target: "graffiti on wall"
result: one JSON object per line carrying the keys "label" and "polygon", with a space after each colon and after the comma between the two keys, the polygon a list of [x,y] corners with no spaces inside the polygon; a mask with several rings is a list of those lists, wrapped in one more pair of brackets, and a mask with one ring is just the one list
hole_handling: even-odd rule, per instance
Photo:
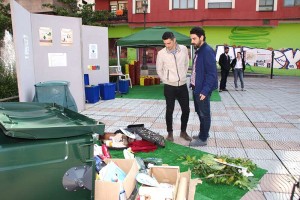
{"label": "graffiti on wall", "polygon": [[[270,50],[261,48],[239,47],[233,47],[229,46],[229,55],[232,61],[236,56],[237,52],[242,52],[242,54],[245,58],[246,65],[247,64],[252,66],[267,67],[267,68],[271,67],[272,59],[272,52],[274,52],[273,64],[273,68],[284,69],[300,69],[300,50],[298,49],[272,50],[274,51]],[[216,60],[218,61],[220,56],[224,51],[224,45],[217,45],[216,48]]]}

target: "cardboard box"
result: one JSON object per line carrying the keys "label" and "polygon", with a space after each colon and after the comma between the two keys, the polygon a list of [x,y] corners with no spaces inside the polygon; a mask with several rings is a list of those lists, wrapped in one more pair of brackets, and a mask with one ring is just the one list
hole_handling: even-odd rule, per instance
{"label": "cardboard box", "polygon": [[142,196],[157,200],[163,200],[167,199],[178,200],[193,200],[195,192],[196,186],[198,183],[202,183],[200,179],[191,179],[191,172],[190,170],[186,172],[180,173],[179,166],[154,166],[150,168],[150,175],[156,178],[159,183],[167,183],[171,184],[175,186],[173,191],[171,195],[169,190],[163,188],[144,186],[139,187],[139,195]]}
{"label": "cardboard box", "polygon": [[[126,173],[126,177],[122,183],[122,185],[125,191],[126,197],[129,198],[129,197],[135,188],[136,186],[136,180],[135,178],[138,172],[138,166],[135,159],[106,159],[105,162],[113,161],[116,165],[117,165]],[[96,180],[95,183],[95,200],[119,200],[120,190],[120,183],[116,182],[112,182],[106,181]]]}

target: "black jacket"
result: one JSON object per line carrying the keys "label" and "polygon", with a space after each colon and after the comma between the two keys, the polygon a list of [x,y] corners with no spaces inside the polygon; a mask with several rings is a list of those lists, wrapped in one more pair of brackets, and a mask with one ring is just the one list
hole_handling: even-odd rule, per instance
{"label": "black jacket", "polygon": [[219,62],[220,67],[221,65],[221,70],[227,70],[229,71],[231,67],[230,64],[230,57],[228,54],[228,60],[227,57],[225,53],[223,53],[220,55]]}
{"label": "black jacket", "polygon": [[[232,60],[231,67],[233,71],[234,69],[235,68],[237,59],[236,58]],[[243,58],[242,60],[243,72],[245,69],[245,62]]]}

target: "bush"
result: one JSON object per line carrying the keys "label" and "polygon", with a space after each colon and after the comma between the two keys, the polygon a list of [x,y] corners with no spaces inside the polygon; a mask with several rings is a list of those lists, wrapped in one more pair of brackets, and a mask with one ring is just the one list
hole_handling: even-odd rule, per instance
{"label": "bush", "polygon": [[[125,64],[128,64],[128,60],[126,59],[120,59],[120,63],[121,67],[123,73],[125,73]],[[109,66],[117,66],[117,59],[115,58],[110,58],[109,61]]]}
{"label": "bush", "polygon": [[6,68],[0,64],[0,99],[16,96],[18,96],[18,91],[17,78],[15,73],[12,74],[7,72],[8,71],[4,69]]}

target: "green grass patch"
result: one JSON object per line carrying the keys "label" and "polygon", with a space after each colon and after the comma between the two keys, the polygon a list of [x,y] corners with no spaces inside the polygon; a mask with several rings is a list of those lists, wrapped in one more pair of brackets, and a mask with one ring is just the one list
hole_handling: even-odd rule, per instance
{"label": "green grass patch", "polygon": [[[142,86],[138,85],[131,88],[129,88],[129,92],[126,94],[117,94],[117,98],[136,99],[150,99],[163,100],[165,99],[163,90],[164,86],[164,84],[159,84],[161,85]],[[211,101],[221,101],[221,98],[219,94],[218,90],[214,90],[211,96]]]}

